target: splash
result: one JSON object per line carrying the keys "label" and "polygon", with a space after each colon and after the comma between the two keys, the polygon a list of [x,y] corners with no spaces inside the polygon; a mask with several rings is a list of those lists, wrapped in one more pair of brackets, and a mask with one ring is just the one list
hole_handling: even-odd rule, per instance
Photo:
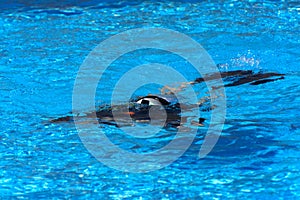
{"label": "splash", "polygon": [[255,56],[249,49],[246,54],[238,54],[236,58],[232,58],[230,61],[231,63],[230,65],[234,68],[238,67],[239,68],[246,69],[257,70],[261,70],[262,68],[260,66],[260,59]]}

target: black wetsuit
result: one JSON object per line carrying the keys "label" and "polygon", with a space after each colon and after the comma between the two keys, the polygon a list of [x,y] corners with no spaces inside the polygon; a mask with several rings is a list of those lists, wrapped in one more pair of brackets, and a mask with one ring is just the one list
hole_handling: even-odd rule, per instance
{"label": "black wetsuit", "polygon": [[[188,106],[186,105],[180,105],[177,101],[176,96],[169,98],[162,95],[149,95],[135,99],[133,99],[130,104],[118,105],[107,105],[99,106],[96,113],[91,113],[87,114],[83,117],[87,118],[92,117],[96,115],[100,124],[107,124],[116,126],[120,126],[116,122],[115,118],[121,119],[130,116],[132,120],[138,122],[143,121],[143,122],[151,120],[149,113],[150,108],[154,113],[156,108],[158,113],[160,109],[164,109],[167,115],[165,123],[165,127],[171,126],[174,127],[178,127],[182,122],[186,118],[181,117],[181,110],[182,106]],[[274,73],[255,73],[250,70],[243,71],[243,70],[234,71],[222,72],[218,74],[214,74],[207,76],[204,78],[198,78],[189,84],[194,85],[206,81],[217,79],[221,76],[225,83],[225,87],[229,87],[236,86],[248,83],[251,85],[257,85],[282,79],[284,79],[284,74]],[[73,120],[72,115],[63,117],[51,120],[51,122],[64,122]],[[198,123],[201,124],[203,123],[205,119],[199,117]],[[150,105],[156,103],[154,102],[159,102],[159,105]]]}

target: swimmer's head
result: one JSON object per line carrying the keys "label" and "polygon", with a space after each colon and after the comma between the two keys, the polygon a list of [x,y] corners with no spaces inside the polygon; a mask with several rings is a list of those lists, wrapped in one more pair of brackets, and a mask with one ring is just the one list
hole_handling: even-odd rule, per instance
{"label": "swimmer's head", "polygon": [[137,99],[135,103],[143,105],[151,106],[160,105],[166,106],[179,103],[176,97],[172,95],[147,95],[149,96],[142,97],[138,99]]}

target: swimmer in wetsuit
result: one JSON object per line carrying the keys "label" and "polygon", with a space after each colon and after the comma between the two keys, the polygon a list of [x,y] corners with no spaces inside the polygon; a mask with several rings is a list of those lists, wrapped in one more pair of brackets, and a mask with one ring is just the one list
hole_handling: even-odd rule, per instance
{"label": "swimmer in wetsuit", "polygon": [[[191,82],[183,83],[180,87],[176,88],[172,88],[167,86],[161,89],[161,93],[165,95],[150,95],[134,99],[127,105],[122,105],[106,106],[108,105],[99,106],[98,110],[96,111],[96,115],[100,124],[106,124],[113,125],[119,127],[115,120],[117,116],[120,120],[121,118],[130,115],[131,119],[136,122],[146,122],[151,120],[149,113],[150,109],[155,111],[155,109],[159,110],[164,109],[167,115],[164,127],[177,127],[181,125],[182,121],[187,119],[181,116],[181,106],[188,106],[186,105],[179,105],[177,98],[173,95],[184,89],[188,84],[193,85],[207,81],[218,79],[220,76],[225,81],[230,83],[225,84],[225,87],[239,86],[240,85],[249,83],[251,85],[258,85],[279,80],[284,78],[284,74],[274,73],[255,73],[250,70],[237,70],[235,71],[222,72],[218,74],[212,74],[203,78],[198,78]],[[71,121],[73,120],[72,115],[63,117],[51,120],[52,123]],[[203,126],[204,118],[199,118],[198,122],[191,122],[195,125]],[[113,115],[112,107],[114,110],[118,110],[118,116]],[[85,118],[92,117],[94,113],[84,115]],[[126,122],[122,125],[126,126]],[[201,104],[199,106],[201,109]]]}

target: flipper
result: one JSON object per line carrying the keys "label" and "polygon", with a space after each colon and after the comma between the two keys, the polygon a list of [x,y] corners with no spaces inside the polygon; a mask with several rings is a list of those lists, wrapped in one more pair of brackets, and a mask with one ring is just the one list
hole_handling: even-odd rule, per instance
{"label": "flipper", "polygon": [[[257,85],[265,83],[270,82],[277,80],[284,79],[284,74],[272,73],[260,73],[254,74],[253,72],[253,74],[246,76],[240,76],[236,78],[239,79],[233,82],[234,83],[226,84],[225,87],[227,87],[238,86],[243,84],[250,83],[250,85]],[[274,79],[269,79],[267,78],[273,77],[277,77],[275,76],[280,76],[280,78]]]}
{"label": "flipper", "polygon": [[258,85],[270,82],[274,82],[275,81],[284,79],[284,76],[279,77],[281,78],[271,79],[266,79],[260,80],[250,83],[250,85]]}
{"label": "flipper", "polygon": [[[225,87],[237,86],[240,85],[248,83],[255,82],[255,83],[249,85],[257,85],[277,80],[284,79],[285,74],[273,73],[265,73],[259,72],[261,73],[255,73],[251,70],[245,70],[247,71],[239,70],[235,70],[237,71],[232,71],[216,73],[208,76],[204,78],[198,78],[191,82],[192,85],[206,81],[214,80],[219,78],[221,75],[221,78],[225,81],[232,81],[234,82],[225,85]],[[272,77],[277,77],[275,76],[280,76],[280,78],[274,79],[266,79]]]}

